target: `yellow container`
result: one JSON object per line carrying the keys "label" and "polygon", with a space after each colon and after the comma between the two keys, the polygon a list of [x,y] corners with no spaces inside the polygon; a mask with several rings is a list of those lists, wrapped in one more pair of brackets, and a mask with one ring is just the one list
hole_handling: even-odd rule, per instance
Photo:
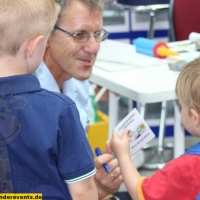
{"label": "yellow container", "polygon": [[98,147],[100,148],[103,153],[105,151],[106,143],[107,139],[108,141],[108,129],[109,117],[104,113],[99,110],[97,111],[98,119],[99,121],[97,123],[89,124],[88,129],[88,140],[91,146],[93,153],[94,153],[95,148]]}

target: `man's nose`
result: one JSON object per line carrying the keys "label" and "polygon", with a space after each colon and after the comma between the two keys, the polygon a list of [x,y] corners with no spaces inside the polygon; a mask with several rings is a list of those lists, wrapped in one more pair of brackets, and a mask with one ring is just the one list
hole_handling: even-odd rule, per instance
{"label": "man's nose", "polygon": [[100,44],[100,42],[97,42],[95,39],[94,35],[90,35],[90,37],[86,43],[85,41],[84,50],[85,51],[89,53],[96,54],[97,54],[99,50]]}

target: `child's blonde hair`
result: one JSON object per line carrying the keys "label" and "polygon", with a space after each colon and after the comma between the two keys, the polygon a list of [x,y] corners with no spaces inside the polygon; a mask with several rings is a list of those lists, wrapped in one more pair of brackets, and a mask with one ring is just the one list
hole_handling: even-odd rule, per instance
{"label": "child's blonde hair", "polygon": [[43,35],[47,37],[53,28],[56,22],[59,12],[59,7],[54,0],[0,0],[0,56],[7,54],[14,56],[18,51],[21,46],[28,38],[32,36]]}
{"label": "child's blonde hair", "polygon": [[176,85],[176,94],[180,102],[181,101],[187,108],[188,106],[189,110],[192,108],[196,110],[199,114],[200,112],[200,58],[197,58],[186,65],[181,72],[178,78]]}

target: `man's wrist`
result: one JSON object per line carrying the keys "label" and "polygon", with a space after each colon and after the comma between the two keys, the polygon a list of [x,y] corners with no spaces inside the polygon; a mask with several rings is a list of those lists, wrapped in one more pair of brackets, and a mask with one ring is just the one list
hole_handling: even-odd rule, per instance
{"label": "man's wrist", "polygon": [[95,176],[94,179],[96,186],[98,195],[98,199],[101,200],[106,200],[106,197],[112,196],[112,194],[109,195],[109,192],[104,189],[106,188],[103,188],[101,184],[100,184],[96,178]]}

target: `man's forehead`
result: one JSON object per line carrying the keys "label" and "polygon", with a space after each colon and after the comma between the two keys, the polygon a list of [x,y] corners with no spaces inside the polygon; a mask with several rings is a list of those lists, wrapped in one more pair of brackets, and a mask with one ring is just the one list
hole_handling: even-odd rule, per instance
{"label": "man's forehead", "polygon": [[[76,8],[72,9],[71,10],[68,6],[63,12],[59,19],[57,23],[57,25],[61,26],[64,28],[68,28],[68,26],[73,26],[73,28],[80,28],[86,26],[90,26],[95,27],[95,25],[97,29],[102,28],[103,24],[103,18],[102,13],[98,12],[92,12],[88,9],[83,9],[81,10],[80,8],[76,10]],[[74,14],[75,13],[77,14]]]}
{"label": "man's forehead", "polygon": [[102,16],[102,9],[96,5],[96,7],[94,7],[90,5],[85,4],[80,1],[70,1],[72,2],[66,4],[64,5],[66,6],[62,7],[61,16],[65,16],[69,14],[67,13],[73,12],[74,16],[75,15],[79,13],[74,13],[73,10],[77,10],[84,11],[84,12],[89,14],[92,15],[98,15]]}

